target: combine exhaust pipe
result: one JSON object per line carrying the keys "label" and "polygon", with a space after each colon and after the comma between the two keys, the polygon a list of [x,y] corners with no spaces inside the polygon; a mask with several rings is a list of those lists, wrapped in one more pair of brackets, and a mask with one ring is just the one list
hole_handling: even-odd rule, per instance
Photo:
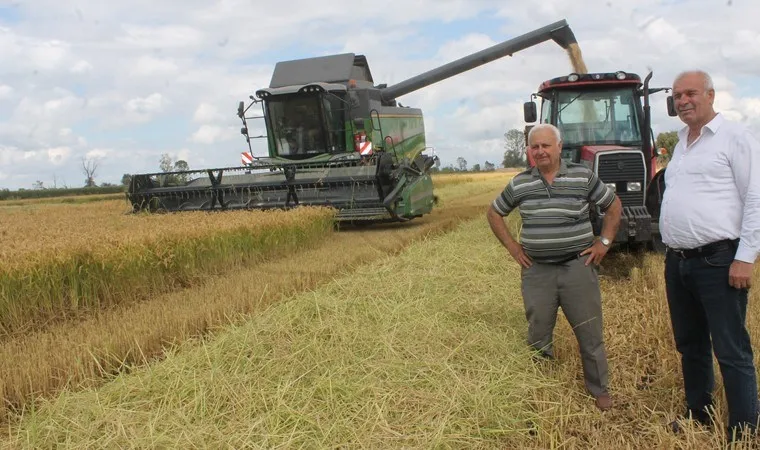
{"label": "combine exhaust pipe", "polygon": [[564,19],[535,30],[451,62],[388,87],[381,90],[381,96],[385,102],[391,102],[396,98],[482,65],[512,54],[551,39],[566,50],[573,44],[578,43],[566,20]]}

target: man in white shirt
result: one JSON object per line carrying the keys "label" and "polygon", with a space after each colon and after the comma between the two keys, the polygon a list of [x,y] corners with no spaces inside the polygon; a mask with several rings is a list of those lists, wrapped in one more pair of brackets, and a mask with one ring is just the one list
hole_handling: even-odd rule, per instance
{"label": "man in white shirt", "polygon": [[[745,324],[748,290],[751,286],[754,263],[760,249],[760,143],[744,126],[730,121],[712,109],[715,93],[710,76],[701,70],[679,74],[673,85],[673,97],[679,118],[687,125],[678,134],[679,139],[665,173],[665,189],[660,219],[663,242],[667,247],[665,266],[666,289],[676,347],[681,356],[687,411],[687,416],[709,425],[713,405],[712,392],[714,385],[712,350],[718,359],[727,400],[729,439],[737,439],[743,430],[755,432],[758,419],[758,391],[750,339]],[[680,430],[679,421],[670,424],[674,431]]]}

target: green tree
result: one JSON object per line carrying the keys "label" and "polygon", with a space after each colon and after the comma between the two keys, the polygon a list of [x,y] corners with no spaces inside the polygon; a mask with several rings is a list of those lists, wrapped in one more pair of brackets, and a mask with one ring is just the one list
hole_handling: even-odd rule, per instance
{"label": "green tree", "polygon": [[174,170],[177,171],[185,171],[189,170],[189,166],[187,162],[183,160],[177,160],[174,164]]}
{"label": "green tree", "polygon": [[[190,170],[189,164],[184,160],[179,160],[173,161],[171,157],[168,154],[164,153],[159,160],[159,167],[162,172],[178,172]],[[170,184],[183,183],[187,182],[187,174],[179,174],[175,175],[169,175],[165,176],[165,183]]]}
{"label": "green tree", "polygon": [[170,172],[172,171],[173,163],[172,159],[168,154],[164,153],[159,160],[159,166],[161,171],[164,172]]}
{"label": "green tree", "polygon": [[505,140],[505,151],[502,163],[502,167],[519,167],[525,165],[525,157],[526,149],[524,132],[518,129],[512,129],[504,134]]}
{"label": "green tree", "polygon": [[663,132],[658,134],[656,138],[656,151],[659,151],[659,149],[664,148],[666,154],[658,156],[658,161],[661,163],[667,163],[670,159],[678,141],[677,131],[670,131],[668,132]]}
{"label": "green tree", "polygon": [[487,171],[494,171],[495,169],[495,165],[492,163],[488,161],[486,161],[484,165],[484,170]]}
{"label": "green tree", "polygon": [[481,169],[480,165],[481,164],[477,163],[473,165],[471,170],[474,172],[479,172]]}
{"label": "green tree", "polygon": [[132,178],[130,174],[126,173],[122,176],[121,180],[121,184],[124,186],[129,186],[131,179]]}
{"label": "green tree", "polygon": [[[183,160],[178,160],[174,163],[173,170],[178,172],[191,170],[187,162]],[[185,183],[188,179],[187,174],[177,174],[178,181]]]}
{"label": "green tree", "polygon": [[458,157],[456,161],[458,170],[463,172],[468,170],[467,169],[467,161],[462,157]]}

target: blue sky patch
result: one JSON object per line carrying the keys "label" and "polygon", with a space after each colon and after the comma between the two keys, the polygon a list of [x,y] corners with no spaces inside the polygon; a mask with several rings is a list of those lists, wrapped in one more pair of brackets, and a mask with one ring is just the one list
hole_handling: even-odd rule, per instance
{"label": "blue sky patch", "polygon": [[18,5],[4,6],[0,5],[0,24],[4,24],[9,25],[16,24],[22,20],[22,16]]}

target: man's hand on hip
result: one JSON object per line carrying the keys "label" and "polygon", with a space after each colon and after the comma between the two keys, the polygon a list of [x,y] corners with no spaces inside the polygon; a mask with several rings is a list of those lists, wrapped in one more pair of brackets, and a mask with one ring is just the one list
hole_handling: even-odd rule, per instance
{"label": "man's hand on hip", "polygon": [[742,261],[736,260],[731,264],[729,271],[729,284],[733,287],[739,289],[750,288],[752,275],[753,275],[753,264]]}
{"label": "man's hand on hip", "polygon": [[514,243],[513,245],[509,245],[507,248],[510,254],[522,267],[527,268],[531,267],[532,261],[528,255],[524,251],[521,245]]}
{"label": "man's hand on hip", "polygon": [[585,265],[587,266],[592,263],[599,265],[609,249],[608,247],[603,244],[597,239],[592,246],[584,250],[581,254],[581,256],[589,254],[591,257],[587,258]]}

